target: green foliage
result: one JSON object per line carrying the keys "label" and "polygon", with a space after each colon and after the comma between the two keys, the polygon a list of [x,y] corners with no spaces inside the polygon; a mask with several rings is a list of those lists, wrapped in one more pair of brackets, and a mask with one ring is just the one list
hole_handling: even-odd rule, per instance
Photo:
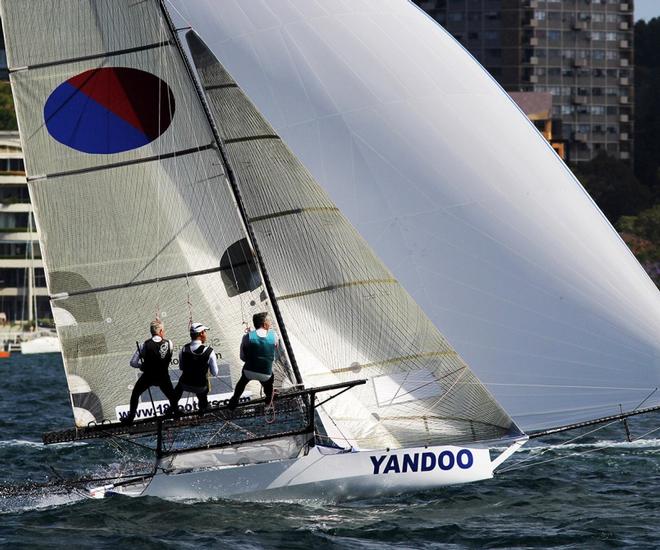
{"label": "green foliage", "polygon": [[12,94],[9,82],[0,82],[0,130],[17,130],[17,125]]}
{"label": "green foliage", "polygon": [[633,215],[652,205],[652,194],[650,190],[639,182],[630,167],[625,163],[607,155],[602,150],[595,158],[590,161],[574,167],[575,174],[597,204],[613,224],[622,216]]}
{"label": "green foliage", "polygon": [[618,222],[616,226],[622,237],[654,281],[660,287],[660,204],[645,210],[634,216],[623,216]]}
{"label": "green foliage", "polygon": [[660,248],[660,204],[640,212],[638,216],[623,216],[618,222],[616,227],[619,232],[624,232],[634,234],[643,239],[657,244]]}

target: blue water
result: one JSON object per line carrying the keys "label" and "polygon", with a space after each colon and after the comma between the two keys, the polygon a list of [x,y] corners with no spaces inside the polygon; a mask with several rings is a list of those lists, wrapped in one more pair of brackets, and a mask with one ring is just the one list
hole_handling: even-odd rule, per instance
{"label": "blue water", "polygon": [[[507,462],[506,466],[534,464],[488,481],[400,497],[335,505],[239,503],[229,501],[171,502],[153,498],[118,497],[93,501],[80,495],[65,497],[48,493],[0,499],[0,545],[13,548],[101,548],[105,547],[168,548],[363,548],[660,548],[660,430],[632,443],[622,442],[624,432],[619,424],[597,432],[580,441],[562,448],[555,446],[567,438],[532,445]],[[47,479],[53,467],[63,474],[101,475],[123,469],[126,455],[103,443],[45,446],[40,443],[42,432],[70,426],[71,414],[60,359],[46,356],[18,357],[0,360],[3,382],[0,398],[0,458],[4,484]],[[640,436],[660,426],[660,416],[631,419],[632,436]],[[560,458],[542,465],[540,461]]]}

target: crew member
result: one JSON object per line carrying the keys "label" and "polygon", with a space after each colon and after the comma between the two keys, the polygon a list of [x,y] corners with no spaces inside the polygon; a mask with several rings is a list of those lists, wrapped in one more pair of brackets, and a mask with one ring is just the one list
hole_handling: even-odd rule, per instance
{"label": "crew member", "polygon": [[164,339],[164,324],[159,320],[153,320],[150,325],[151,338],[147,340],[136,349],[130,361],[130,367],[142,369],[142,374],[135,384],[130,401],[130,407],[128,415],[121,420],[125,423],[132,423],[135,417],[140,395],[153,386],[158,386],[170,402],[170,411],[175,412],[178,399],[175,398],[175,393],[169,375],[169,366],[172,356],[172,341]]}
{"label": "crew member", "polygon": [[237,383],[233,395],[228,404],[228,408],[232,410],[236,408],[240,397],[249,381],[256,380],[260,382],[264,390],[266,407],[270,406],[272,401],[274,380],[273,369],[273,363],[279,348],[279,341],[277,335],[271,328],[271,322],[268,313],[264,312],[253,315],[254,331],[249,332],[243,336],[240,349],[240,357],[244,364],[241,377]]}
{"label": "crew member", "polygon": [[191,342],[183,346],[179,354],[179,363],[182,373],[174,392],[178,402],[184,391],[196,394],[198,401],[199,413],[203,412],[208,406],[208,397],[209,387],[207,377],[209,371],[215,377],[218,373],[216,357],[212,347],[206,345],[208,327],[200,323],[192,323],[190,330]]}

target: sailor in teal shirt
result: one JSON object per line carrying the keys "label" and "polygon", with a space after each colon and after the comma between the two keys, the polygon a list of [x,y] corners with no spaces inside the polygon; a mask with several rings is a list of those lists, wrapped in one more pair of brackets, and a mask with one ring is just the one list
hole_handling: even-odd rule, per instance
{"label": "sailor in teal shirt", "polygon": [[237,405],[240,397],[249,381],[256,380],[260,382],[264,390],[267,408],[272,403],[274,377],[272,367],[279,348],[279,341],[277,335],[271,328],[271,321],[267,313],[258,313],[253,316],[253,322],[255,330],[245,334],[241,342],[240,357],[244,364],[241,377],[237,383],[233,395],[228,404],[229,409],[233,410]]}

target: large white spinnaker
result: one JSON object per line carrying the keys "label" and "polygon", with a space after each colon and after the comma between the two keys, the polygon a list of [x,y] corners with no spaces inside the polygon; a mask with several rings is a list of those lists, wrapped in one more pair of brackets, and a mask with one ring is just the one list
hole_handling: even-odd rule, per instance
{"label": "large white spinnaker", "polygon": [[560,425],[631,409],[660,404],[660,295],[650,279],[567,168],[501,88],[453,38],[415,6],[404,0],[364,0],[347,2],[204,0],[171,0],[182,16],[192,25],[260,111],[424,311],[524,430]]}
{"label": "large white spinnaker", "polygon": [[[252,313],[268,308],[268,301],[256,270],[234,198],[228,185],[211,128],[189,74],[157,2],[53,0],[35,3],[18,0],[2,1],[2,21],[31,198],[39,227],[48,283],[77,425],[118,420],[118,408],[127,406],[138,371],[128,366],[137,341],[147,337],[149,321],[158,315],[165,321],[167,336],[179,346],[187,341],[190,316],[210,326],[210,342],[221,355],[221,379],[213,382],[212,393],[229,391],[240,374],[239,344]],[[175,360],[171,374],[178,371]]]}

